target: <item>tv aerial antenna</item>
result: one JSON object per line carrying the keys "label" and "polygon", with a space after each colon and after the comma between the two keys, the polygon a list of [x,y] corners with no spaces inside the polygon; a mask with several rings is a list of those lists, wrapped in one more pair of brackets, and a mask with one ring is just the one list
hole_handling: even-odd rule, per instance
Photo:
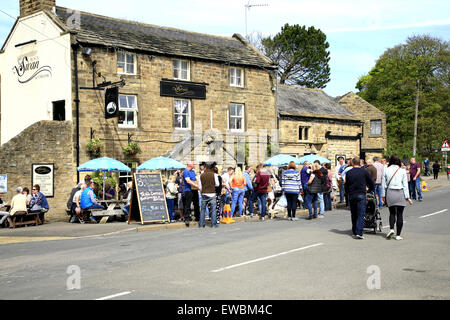
{"label": "tv aerial antenna", "polygon": [[246,34],[246,38],[248,38],[248,12],[249,12],[251,7],[257,7],[270,6],[267,4],[250,4],[250,0],[249,0],[247,4],[245,6],[245,22]]}

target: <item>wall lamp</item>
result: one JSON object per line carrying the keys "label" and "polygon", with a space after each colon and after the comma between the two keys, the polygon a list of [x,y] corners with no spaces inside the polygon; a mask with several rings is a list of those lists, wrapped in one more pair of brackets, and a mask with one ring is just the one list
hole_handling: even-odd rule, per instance
{"label": "wall lamp", "polygon": [[83,46],[82,50],[82,54],[87,56],[91,56],[94,52],[95,51],[91,48],[84,48]]}

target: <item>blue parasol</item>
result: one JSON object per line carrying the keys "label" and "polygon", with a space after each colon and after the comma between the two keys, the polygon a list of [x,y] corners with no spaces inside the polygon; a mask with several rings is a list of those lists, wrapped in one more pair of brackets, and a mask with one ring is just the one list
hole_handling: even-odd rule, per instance
{"label": "blue parasol", "polygon": [[331,161],[321,156],[312,154],[311,155],[307,155],[300,158],[296,159],[296,164],[298,164],[303,165],[306,161],[310,163],[312,163],[317,160],[319,160],[321,164],[326,163],[331,163]]}
{"label": "blue parasol", "polygon": [[80,172],[99,172],[97,171],[104,172],[131,172],[131,169],[120,161],[106,157],[94,159],[87,162],[79,166],[77,169]]}
{"label": "blue parasol", "polygon": [[163,157],[159,157],[148,160],[144,163],[138,167],[137,167],[136,171],[152,171],[171,170],[175,170],[182,169],[186,168],[186,166],[180,162],[171,158]]}
{"label": "blue parasol", "polygon": [[296,158],[289,155],[284,154],[280,154],[270,158],[264,162],[265,165],[270,166],[284,166],[288,165],[291,161],[295,161],[294,162],[297,160]]}
{"label": "blue parasol", "polygon": [[[131,169],[120,161],[106,157],[94,159],[87,162],[79,166],[77,169],[80,172],[131,172]],[[104,182],[103,183],[103,200],[105,200],[105,184],[106,174],[103,177]]]}

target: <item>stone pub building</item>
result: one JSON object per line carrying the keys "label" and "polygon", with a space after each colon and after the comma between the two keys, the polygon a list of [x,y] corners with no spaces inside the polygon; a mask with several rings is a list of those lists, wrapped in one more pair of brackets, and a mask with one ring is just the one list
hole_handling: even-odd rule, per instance
{"label": "stone pub building", "polygon": [[[64,219],[66,202],[72,188],[83,178],[75,168],[96,156],[89,153],[86,147],[97,138],[105,148],[101,155],[117,159],[134,168],[151,158],[167,155],[185,163],[190,160],[201,161],[223,158],[222,167],[247,164],[255,165],[264,159],[269,145],[287,142],[277,151],[291,154],[320,153],[330,157],[347,149],[350,156],[361,152],[360,139],[363,135],[363,119],[353,110],[348,113],[333,105],[333,110],[340,110],[338,115],[318,115],[318,111],[304,117],[304,101],[294,107],[290,103],[280,106],[277,102],[284,93],[294,94],[288,89],[277,92],[276,65],[252,46],[239,33],[229,37],[214,36],[102,16],[56,6],[55,0],[20,0],[20,14],[0,51],[0,174],[7,175],[7,194],[3,197],[10,200],[16,187],[41,183],[45,188],[51,208],[48,219]],[[117,117],[107,118],[105,93],[117,90]],[[343,140],[336,151],[325,144],[336,135],[352,136],[348,147]],[[123,152],[130,143],[136,143],[143,152],[136,154]],[[298,131],[314,126],[309,137]],[[348,105],[354,107],[354,99],[342,97]],[[246,141],[246,150],[237,146],[237,141]],[[120,175],[120,182],[126,182],[132,175]],[[318,108],[313,99],[309,108]],[[377,116],[382,121],[381,125],[385,128],[385,118]],[[342,127],[350,125],[356,132]],[[379,144],[376,150],[383,150],[384,145]],[[330,128],[318,128],[331,124]]]}
{"label": "stone pub building", "polygon": [[[102,155],[117,159],[134,168],[151,158],[173,153],[174,148],[193,139],[195,132],[201,136],[210,130],[212,139],[223,140],[227,132],[241,137],[261,129],[276,130],[275,86],[277,81],[274,77],[275,65],[237,34],[232,37],[220,37],[111,18],[72,10],[56,6],[55,0],[20,0],[20,15],[0,51],[1,99],[1,125],[0,174],[7,174],[8,192],[5,198],[10,198],[17,186],[31,186],[35,175],[33,168],[40,165],[48,166],[53,170],[49,217],[64,217],[65,203],[71,190],[82,177],[76,170],[77,166],[91,159],[86,147],[92,138],[98,138],[105,147]],[[109,119],[105,118],[105,89],[116,87],[119,91],[118,103],[119,117]],[[131,142],[136,142],[143,153],[126,155],[122,151]],[[176,155],[182,161],[207,159],[201,149],[197,158],[191,158],[189,153]],[[218,146],[236,165],[236,151],[229,152]],[[192,147],[206,149],[206,144],[192,143]],[[122,183],[131,177],[122,176]]]}

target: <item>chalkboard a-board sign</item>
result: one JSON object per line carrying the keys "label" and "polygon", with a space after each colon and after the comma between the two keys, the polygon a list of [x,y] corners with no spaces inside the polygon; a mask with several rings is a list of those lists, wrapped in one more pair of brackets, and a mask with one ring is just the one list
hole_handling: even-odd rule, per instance
{"label": "chalkboard a-board sign", "polygon": [[141,224],[152,222],[161,222],[170,221],[167,208],[167,205],[160,172],[154,172],[150,173],[136,173],[134,176],[132,195],[130,205],[130,210],[129,221],[136,221],[141,222]]}

